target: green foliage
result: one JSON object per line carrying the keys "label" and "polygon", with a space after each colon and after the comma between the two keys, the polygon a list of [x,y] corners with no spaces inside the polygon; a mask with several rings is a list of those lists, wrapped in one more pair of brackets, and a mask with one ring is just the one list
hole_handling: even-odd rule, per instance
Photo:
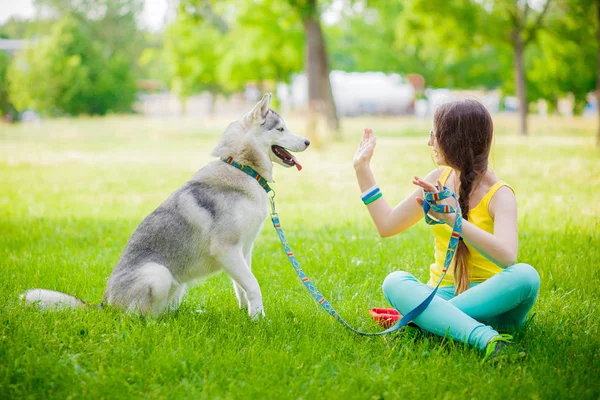
{"label": "green foliage", "polygon": [[512,78],[511,49],[495,36],[503,37],[504,32],[498,32],[497,22],[491,21],[497,17],[487,12],[479,2],[465,1],[452,2],[412,0],[405,2],[404,11],[397,17],[394,43],[400,51],[410,56],[408,65],[414,69],[409,72],[422,73],[429,86],[457,88],[497,88]]}
{"label": "green foliage", "polygon": [[50,19],[23,19],[13,16],[0,26],[0,38],[17,39],[23,39],[30,38],[34,36],[49,34],[55,21]]}
{"label": "green foliage", "polygon": [[121,65],[127,64],[135,78],[140,77],[141,71],[137,62],[147,44],[143,31],[138,28],[138,21],[144,5],[144,0],[34,0],[37,9],[41,14],[48,15],[56,21],[66,16],[74,17],[78,20],[80,25],[86,30],[94,41],[102,44],[102,52],[107,56],[117,56]]}
{"label": "green foliage", "polygon": [[[508,2],[500,0],[487,1],[473,1],[465,0],[450,2],[439,0],[411,0],[404,3],[403,12],[395,11],[391,5],[383,6],[391,14],[396,13],[394,48],[409,55],[401,70],[405,72],[417,72],[423,74],[429,85],[459,88],[500,88],[506,93],[515,93],[515,81],[513,61],[513,33],[517,23],[522,24],[521,37],[525,44],[526,67],[525,74],[528,84],[528,101],[544,98],[555,104],[558,98],[573,92],[579,110],[584,105],[586,95],[595,89],[597,78],[597,42],[595,35],[597,24],[593,0],[552,0],[546,15],[539,9],[546,4],[541,2],[535,10],[525,1],[525,8],[519,8],[516,2]],[[378,60],[375,53],[370,59]],[[377,26],[376,36],[382,28]],[[373,37],[368,43],[376,43]]]}
{"label": "green foliage", "polygon": [[258,83],[288,81],[292,73],[301,71],[303,59],[303,29],[299,17],[287,3],[273,0],[267,0],[259,3],[240,1],[232,1],[227,3],[187,2],[182,5],[175,21],[167,30],[165,44],[173,77],[172,87],[182,96],[205,90],[213,92],[229,92],[242,90],[248,82]]}
{"label": "green foliage", "polygon": [[128,111],[134,99],[135,93],[135,82],[131,75],[130,66],[118,54],[108,58],[104,53],[102,45],[92,39],[85,26],[81,26],[77,18],[67,16],[57,23],[51,35],[28,47],[17,55],[9,71],[9,78],[11,85],[11,99],[18,110],[31,109],[46,115],[105,114],[110,111],[117,112]]}
{"label": "green foliage", "polygon": [[165,34],[146,33],[145,38],[145,47],[142,51],[137,61],[137,63],[140,68],[140,76],[147,79],[151,79],[160,81],[166,85],[167,84],[172,81],[172,77],[167,52],[165,46]]}
{"label": "green foliage", "polygon": [[0,50],[0,119],[4,116],[8,114],[12,114],[14,109],[12,105],[9,100],[9,83],[7,77],[7,71],[9,66],[10,60],[8,55]]}
{"label": "green foliage", "polygon": [[[505,93],[515,93],[514,50],[513,36],[516,25],[520,26],[520,36],[525,44],[526,69],[529,102],[542,97],[553,102],[572,91],[581,109],[587,94],[594,90],[596,80],[597,46],[595,35],[596,24],[593,0],[551,0],[548,9],[543,11],[546,2],[507,2],[503,0],[476,1],[409,0],[402,2],[345,2],[339,4],[341,17],[337,22],[324,28],[331,68],[349,71],[375,71],[422,74],[428,86],[464,89],[473,88],[500,89]],[[317,2],[314,10],[308,0],[245,2],[247,1],[208,2],[188,0],[181,9],[181,15],[171,33],[171,40],[189,50],[174,52],[182,56],[171,58],[179,84],[193,91],[201,90],[210,84],[222,91],[240,90],[248,82],[287,81],[292,73],[301,71],[303,47],[302,16],[308,13],[321,13],[333,5],[327,1]]]}
{"label": "green foliage", "polygon": [[106,72],[99,74],[95,96],[97,101],[102,103],[98,105],[98,114],[102,114],[107,111],[116,112],[127,112],[131,111],[131,107],[135,100],[137,88],[136,82],[133,75],[133,71],[129,59],[118,52],[108,59]]}
{"label": "green foliage", "polygon": [[[166,83],[183,98],[196,92],[230,93],[242,90],[249,82],[270,91],[276,82],[288,82],[293,75],[303,70],[304,40],[303,18],[310,14],[320,17],[328,11],[340,12],[341,18],[330,25],[322,24],[331,68],[347,71],[382,71],[388,73],[420,73],[431,87],[500,89],[505,93],[515,93],[513,32],[518,20],[522,26],[521,37],[525,43],[525,71],[528,100],[547,99],[551,104],[570,93],[574,94],[577,111],[582,109],[587,94],[595,89],[598,80],[595,0],[552,0],[542,24],[538,22],[544,2],[491,0],[461,0],[449,2],[443,0],[361,1],[264,0],[253,2],[241,0],[181,0],[175,21],[161,34],[142,33],[136,22],[144,4],[142,0],[35,0],[34,5],[43,19],[25,21],[13,18],[0,27],[0,37],[39,37],[39,43],[19,56],[9,74],[19,83],[11,94],[20,108],[33,107],[47,114],[103,113],[129,110],[134,96],[134,80],[141,78],[159,79]],[[53,52],[51,46],[62,46],[52,27],[68,17],[79,27],[70,33],[72,48]],[[92,96],[96,104],[84,107]]]}
{"label": "green foliage", "polygon": [[[423,75],[428,86],[458,88],[497,88],[511,72],[510,55],[504,47],[497,48],[489,44],[480,32],[481,26],[478,22],[479,9],[467,2],[441,4],[415,1],[402,2],[373,2],[363,9],[348,9],[340,22],[326,29],[332,63],[332,68],[350,71],[382,71],[388,73],[417,73]],[[453,18],[442,17],[437,7],[441,7],[444,14],[452,15]]]}
{"label": "green foliage", "polygon": [[136,20],[142,12],[144,0],[34,0],[35,5],[38,11],[49,15],[58,20],[66,16],[75,17],[86,30],[94,40],[103,44],[104,50],[110,54],[119,53],[130,61],[133,65],[141,53],[145,44],[143,33],[138,27]]}
{"label": "green foliage", "polygon": [[0,28],[0,35],[13,38],[32,38],[28,47],[16,56],[8,74],[11,82],[11,98],[19,110],[32,109],[46,115],[105,114],[109,112],[129,112],[135,99],[137,77],[140,73],[137,62],[145,44],[142,32],[138,29],[136,19],[141,12],[143,0],[35,0],[34,5],[43,19],[28,21],[11,19]]}
{"label": "green foliage", "polygon": [[402,2],[377,2],[377,3],[359,11],[355,11],[351,8],[342,10],[342,19],[336,24],[324,27],[330,60],[332,69],[351,72],[376,71],[382,71],[388,73],[413,72],[410,63],[415,61],[415,58],[403,51],[402,45],[396,37],[396,28],[401,17],[404,7]]}
{"label": "green foliage", "polygon": [[235,11],[236,15],[230,26],[224,45],[224,53],[218,69],[218,77],[224,87],[230,90],[242,90],[247,82],[254,82],[259,84],[266,81],[277,82],[288,82],[292,74],[302,71],[303,66],[304,32],[301,21],[297,13],[285,2],[274,0],[267,0],[257,3],[240,0],[236,2]]}
{"label": "green foliage", "polygon": [[194,93],[206,90],[214,92],[220,90],[220,83],[217,77],[217,70],[223,38],[222,32],[208,21],[203,19],[199,20],[183,12],[179,12],[174,23],[169,26],[166,32],[165,43],[166,52],[171,69],[171,74],[173,78],[172,87],[182,98]]}
{"label": "green foliage", "polygon": [[598,78],[598,48],[599,44],[596,38],[598,24],[595,0],[563,0],[552,15],[550,15],[549,28],[538,34],[537,41],[529,53],[529,63],[528,76],[531,83],[530,99],[545,99],[555,106],[558,99],[572,93],[575,100],[574,112],[580,113],[587,102],[586,95],[595,91]]}

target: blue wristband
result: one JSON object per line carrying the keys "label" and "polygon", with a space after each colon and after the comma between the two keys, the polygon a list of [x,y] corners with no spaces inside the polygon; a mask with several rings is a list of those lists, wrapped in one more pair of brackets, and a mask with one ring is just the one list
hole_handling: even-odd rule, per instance
{"label": "blue wristband", "polygon": [[361,194],[361,199],[363,202],[380,193],[380,189],[378,185],[375,185],[369,189]]}

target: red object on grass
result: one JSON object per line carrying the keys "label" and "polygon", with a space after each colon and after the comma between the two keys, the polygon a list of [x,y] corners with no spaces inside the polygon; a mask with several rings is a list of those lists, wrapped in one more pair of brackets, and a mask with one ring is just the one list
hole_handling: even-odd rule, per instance
{"label": "red object on grass", "polygon": [[375,320],[381,327],[387,328],[391,326],[403,316],[395,309],[391,308],[370,308],[370,313]]}

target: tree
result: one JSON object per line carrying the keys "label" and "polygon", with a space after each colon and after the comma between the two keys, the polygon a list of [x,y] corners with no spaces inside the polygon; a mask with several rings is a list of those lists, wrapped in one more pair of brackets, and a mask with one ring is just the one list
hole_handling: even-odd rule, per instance
{"label": "tree", "polygon": [[[43,32],[47,33],[50,32],[53,21],[45,20],[31,20],[21,19],[17,17],[11,17],[5,23],[0,26],[0,38],[23,40]],[[0,51],[0,117],[8,117],[7,119],[11,121],[15,121],[19,119],[19,115],[16,111],[10,99],[9,82],[8,72],[11,62],[12,54]]]}
{"label": "tree", "polygon": [[8,55],[4,52],[0,50],[0,118],[6,115],[9,115],[13,113],[13,107],[9,99],[9,86],[7,76],[7,72],[10,60]]}
{"label": "tree", "polygon": [[[499,50],[482,41],[475,33],[477,26],[473,26],[469,29],[456,27],[456,25],[472,19],[472,12],[463,7],[452,14],[464,13],[459,19],[447,19],[440,22],[432,18],[423,18],[404,9],[403,2],[372,2],[366,8],[350,7],[344,10],[343,18],[336,24],[326,29],[326,35],[331,46],[332,68],[348,71],[382,71],[386,73],[418,73],[424,77],[428,85],[436,87],[463,88],[497,88],[502,84],[510,64],[510,57],[504,49]],[[447,46],[447,41],[455,41],[452,46]]]}
{"label": "tree", "polygon": [[[138,27],[137,21],[143,10],[144,0],[33,0],[38,15],[44,15],[48,22],[57,21],[67,16],[75,18],[78,22],[90,35],[94,41],[102,44],[102,53],[109,58],[113,56],[118,58],[121,65],[128,65],[135,77],[141,72],[137,62],[146,44],[143,33]],[[43,36],[49,30],[42,30],[46,25],[42,25],[36,30]]]}
{"label": "tree", "polygon": [[106,48],[110,53],[120,52],[131,54],[132,59],[139,56],[144,40],[142,31],[138,28],[136,19],[141,15],[144,3],[142,0],[33,0],[38,14],[47,15],[57,21],[66,16],[74,17],[88,29],[94,40],[105,44]]}
{"label": "tree", "polygon": [[543,19],[551,4],[552,0],[546,0],[541,11],[532,18],[527,18],[532,9],[528,0],[519,0],[516,5],[507,7],[504,11],[509,18],[511,31],[510,40],[514,53],[515,82],[519,101],[520,132],[523,136],[527,134],[527,122],[528,104],[525,74],[524,56],[525,48],[531,43],[542,26]]}
{"label": "tree", "polygon": [[166,85],[173,80],[173,77],[170,68],[168,57],[166,50],[166,34],[162,32],[160,33],[151,33],[147,32],[145,36],[145,42],[146,44],[138,60],[138,64],[140,68],[140,76],[145,79],[156,80],[161,82]]}
{"label": "tree", "polygon": [[203,90],[229,92],[242,89],[250,81],[265,89],[265,85],[273,87],[278,82],[289,82],[293,74],[302,71],[302,53],[304,49],[304,66],[309,82],[309,113],[308,134],[315,140],[316,113],[324,113],[332,131],[339,132],[339,124],[329,81],[329,65],[320,20],[320,11],[316,0],[289,0],[285,2],[274,0],[265,0],[258,2],[249,2],[241,0],[220,1],[210,0],[181,0],[177,20],[167,31],[167,46],[174,77],[173,86],[184,97],[195,91]]}
{"label": "tree", "polygon": [[333,132],[335,138],[340,139],[341,135],[340,127],[331,87],[329,62],[324,38],[320,20],[320,11],[316,0],[287,0],[300,16],[303,24],[305,35],[305,58],[304,67],[308,80],[308,107],[307,136],[318,144],[316,132],[317,116],[320,112],[325,115],[329,127]]}
{"label": "tree", "polygon": [[597,54],[598,44],[596,40],[597,29],[596,0],[561,0],[555,4],[553,12],[548,14],[548,28],[538,34],[537,43],[533,44],[527,58],[528,66],[528,77],[531,84],[530,99],[534,100],[540,98],[547,100],[554,107],[559,97],[572,94],[575,100],[573,112],[578,115],[582,112],[587,102],[587,95],[595,90],[597,82]]}
{"label": "tree", "polygon": [[[527,115],[528,111],[527,88],[525,69],[525,51],[535,40],[538,34],[545,26],[547,13],[554,0],[536,1],[522,0],[508,2],[504,0],[463,0],[455,2],[447,2],[440,0],[412,0],[407,5],[407,15],[416,20],[427,21],[429,28],[428,33],[438,37],[437,42],[444,45],[451,51],[467,51],[478,44],[484,48],[486,44],[493,47],[487,55],[497,54],[501,56],[508,48],[512,53],[514,76],[514,84],[519,102],[519,125],[521,134],[527,134]],[[426,34],[418,23],[415,29],[411,29],[412,34]],[[504,80],[504,87],[510,86],[509,80]]]}
{"label": "tree", "polygon": [[219,79],[223,86],[229,90],[242,90],[247,82],[255,82],[260,88],[270,84],[268,89],[272,90],[277,82],[290,82],[292,74],[300,72],[302,68],[302,50],[304,46],[304,40],[301,22],[294,10],[285,2],[274,0],[268,0],[258,3],[243,1],[235,1],[235,14],[229,23],[224,45],[224,50],[218,71]]}
{"label": "tree", "polygon": [[284,2],[269,0],[258,3],[251,3],[239,0],[224,2],[201,0],[188,0],[181,3],[176,21],[167,29],[166,47],[174,78],[172,86],[180,95],[182,99],[195,92],[206,91],[213,93],[228,93],[243,90],[249,81],[264,89],[273,90],[276,82],[289,82],[292,74],[301,70],[302,31],[299,19],[290,6]]}
{"label": "tree", "polygon": [[332,69],[350,72],[381,71],[387,73],[398,72],[408,72],[411,66],[406,63],[412,57],[402,50],[402,42],[397,40],[396,31],[404,9],[403,2],[374,2],[366,7],[357,9],[349,6],[342,8],[340,20],[336,23],[325,27],[324,32],[330,49],[328,53]]}
{"label": "tree", "polygon": [[597,147],[600,147],[600,1],[596,0],[596,5],[597,27],[597,46],[598,44],[597,69],[598,73],[597,76],[596,99],[596,104],[598,116],[598,128],[596,141]]}
{"label": "tree", "polygon": [[316,138],[314,131],[317,111],[325,113],[333,130],[338,132],[339,126],[329,80],[329,69],[315,0],[282,2],[275,0],[267,0],[252,3],[240,0],[221,2],[205,0],[186,0],[181,3],[176,22],[169,28],[167,44],[176,79],[174,85],[184,97],[193,91],[206,90],[231,92],[243,89],[248,82],[253,82],[264,90],[266,84],[273,88],[276,82],[289,82],[293,74],[302,71],[302,50],[306,48],[304,62],[309,82],[309,137]]}
{"label": "tree", "polygon": [[0,37],[14,39],[26,39],[36,35],[43,35],[48,34],[52,31],[52,26],[55,22],[54,20],[44,19],[24,19],[14,16],[7,20],[4,24],[0,26]]}
{"label": "tree", "polygon": [[171,68],[172,81],[170,86],[178,95],[182,104],[184,114],[186,110],[186,99],[190,94],[202,91],[207,91],[213,94],[222,91],[217,75],[218,64],[220,60],[219,47],[223,41],[223,33],[208,20],[190,13],[189,7],[186,12],[179,12],[174,23],[168,27],[165,37],[165,48],[168,62]]}
{"label": "tree", "polygon": [[66,16],[57,23],[50,36],[28,47],[17,55],[8,72],[8,77],[10,84],[10,98],[18,110],[31,109],[49,116],[64,115],[95,114],[103,115],[110,111],[117,112],[129,111],[135,98],[136,85],[127,62],[118,56],[106,57],[101,44],[91,39],[91,35],[79,23],[78,18]]}

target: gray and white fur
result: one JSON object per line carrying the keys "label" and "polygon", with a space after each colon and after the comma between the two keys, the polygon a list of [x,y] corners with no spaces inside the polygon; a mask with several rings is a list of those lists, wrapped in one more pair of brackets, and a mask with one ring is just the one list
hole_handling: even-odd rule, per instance
{"label": "gray and white fur", "polygon": [[[214,160],[201,169],[187,182],[141,222],[129,240],[108,281],[103,303],[131,312],[156,315],[179,306],[188,284],[223,269],[231,276],[240,308],[246,308],[254,320],[264,315],[261,290],[251,268],[253,244],[268,213],[268,199],[265,191],[256,180],[234,167],[220,160]],[[294,165],[296,160],[290,154],[285,162],[273,152],[272,146],[276,145],[294,152],[305,151],[310,141],[290,132],[282,118],[269,108],[271,95],[267,93],[256,106],[241,119],[230,124],[212,154],[217,157],[232,157],[237,162],[251,166],[269,182],[273,181],[273,162],[288,167]],[[32,289],[21,295],[29,303],[36,303],[45,308],[83,306],[87,304],[69,295],[44,289]]]}

